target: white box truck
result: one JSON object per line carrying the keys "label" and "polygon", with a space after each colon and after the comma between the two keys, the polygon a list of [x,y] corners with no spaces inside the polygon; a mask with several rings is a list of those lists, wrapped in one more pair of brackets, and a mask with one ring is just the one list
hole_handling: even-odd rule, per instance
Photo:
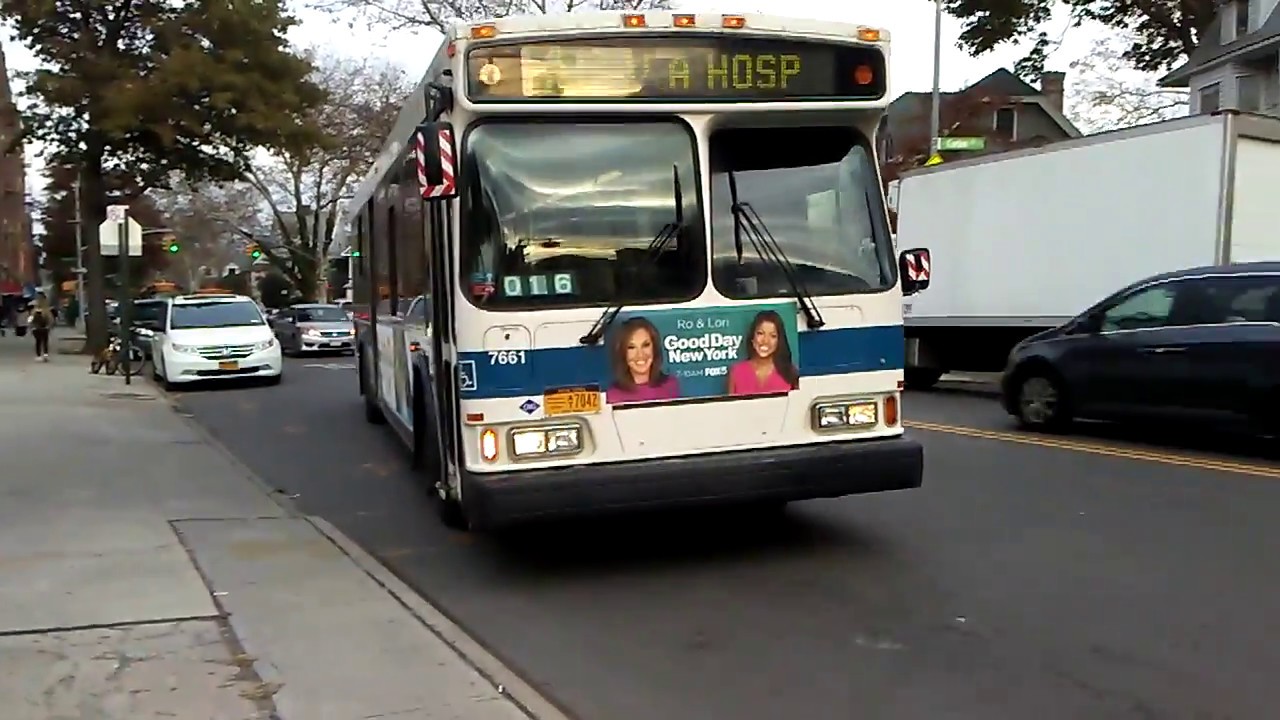
{"label": "white box truck", "polygon": [[1153,274],[1196,266],[1280,259],[1280,119],[1231,111],[1195,116],[1060,142],[1047,146],[942,164],[905,173],[896,187],[897,246],[931,248],[933,280],[929,289],[904,301],[907,386],[929,388],[947,371],[992,372],[1002,370],[1011,348],[1028,335],[1060,325],[1113,292]]}

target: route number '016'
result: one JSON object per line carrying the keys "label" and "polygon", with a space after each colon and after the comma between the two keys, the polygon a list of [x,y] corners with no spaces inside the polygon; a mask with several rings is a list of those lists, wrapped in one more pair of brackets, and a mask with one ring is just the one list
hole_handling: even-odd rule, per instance
{"label": "route number '016'", "polygon": [[503,351],[489,351],[488,356],[490,365],[521,365],[527,363],[527,356],[526,351],[520,350],[505,350]]}

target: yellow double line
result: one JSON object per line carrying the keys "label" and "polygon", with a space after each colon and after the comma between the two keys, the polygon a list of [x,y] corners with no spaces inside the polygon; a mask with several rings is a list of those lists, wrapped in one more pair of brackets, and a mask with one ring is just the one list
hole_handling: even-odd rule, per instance
{"label": "yellow double line", "polygon": [[903,422],[905,426],[913,429],[1044,447],[1082,452],[1098,455],[1254,476],[1280,479],[1280,467],[1228,461],[1188,455],[1125,448],[1084,441],[1069,440],[1017,432],[990,430],[942,424],[915,420]]}

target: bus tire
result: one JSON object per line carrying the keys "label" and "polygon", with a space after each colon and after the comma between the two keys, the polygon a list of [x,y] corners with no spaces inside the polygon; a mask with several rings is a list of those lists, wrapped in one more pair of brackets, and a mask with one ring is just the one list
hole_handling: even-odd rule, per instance
{"label": "bus tire", "polygon": [[376,425],[386,424],[385,414],[377,404],[376,393],[369,386],[369,380],[365,355],[361,352],[358,363],[364,410],[365,419],[368,423]]}
{"label": "bus tire", "polygon": [[470,523],[462,503],[455,498],[443,496],[438,488],[435,495],[437,515],[442,524],[449,529],[466,532],[471,529]]}

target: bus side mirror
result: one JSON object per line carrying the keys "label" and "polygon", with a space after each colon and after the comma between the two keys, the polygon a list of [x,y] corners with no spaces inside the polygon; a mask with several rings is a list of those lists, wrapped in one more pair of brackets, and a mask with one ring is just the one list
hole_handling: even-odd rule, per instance
{"label": "bus side mirror", "polygon": [[931,258],[929,249],[919,248],[904,250],[899,257],[899,268],[901,280],[902,292],[904,296],[912,295],[928,288],[930,284],[931,268]]}
{"label": "bus side mirror", "polygon": [[446,122],[433,122],[420,125],[415,132],[413,142],[413,160],[416,167],[417,178],[422,197],[427,200],[446,200],[456,198],[458,194],[455,178],[456,148],[451,124]]}

